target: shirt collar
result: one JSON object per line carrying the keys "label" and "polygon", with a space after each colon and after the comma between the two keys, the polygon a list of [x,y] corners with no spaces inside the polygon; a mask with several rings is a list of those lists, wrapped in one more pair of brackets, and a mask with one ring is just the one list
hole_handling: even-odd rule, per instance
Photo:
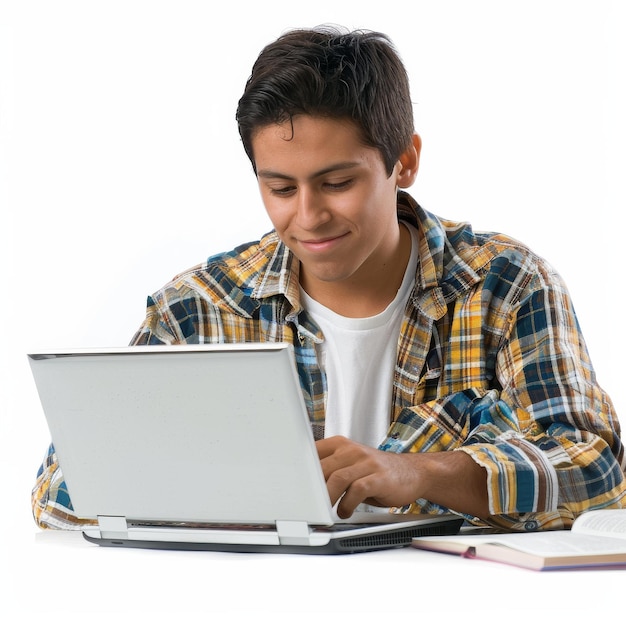
{"label": "shirt collar", "polygon": [[299,262],[288,248],[279,238],[274,230],[261,239],[260,246],[266,253],[270,259],[253,290],[251,294],[253,298],[260,300],[280,295],[284,295],[294,309],[300,310],[299,281]]}
{"label": "shirt collar", "polygon": [[416,294],[425,294],[439,289],[439,294],[433,294],[436,300],[451,302],[481,280],[480,269],[486,264],[488,257],[477,243],[470,225],[466,223],[457,223],[442,219],[426,211],[406,192],[400,191],[398,195],[398,212],[399,218],[407,221],[417,227],[420,233],[418,274],[416,278]]}

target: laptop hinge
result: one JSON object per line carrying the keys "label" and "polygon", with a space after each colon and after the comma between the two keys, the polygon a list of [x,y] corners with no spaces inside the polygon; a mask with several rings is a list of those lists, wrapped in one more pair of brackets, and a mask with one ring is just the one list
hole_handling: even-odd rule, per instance
{"label": "laptop hinge", "polygon": [[280,544],[285,545],[308,545],[310,538],[310,529],[308,524],[303,521],[282,521],[280,520],[276,522],[276,526],[279,538]]}
{"label": "laptop hinge", "polygon": [[126,519],[124,516],[101,516],[97,516],[101,537],[107,539],[128,539],[128,529]]}

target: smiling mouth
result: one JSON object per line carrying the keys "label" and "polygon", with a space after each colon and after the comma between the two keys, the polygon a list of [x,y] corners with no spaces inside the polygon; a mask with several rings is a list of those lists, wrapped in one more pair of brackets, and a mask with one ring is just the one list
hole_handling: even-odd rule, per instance
{"label": "smiling mouth", "polygon": [[300,239],[300,243],[309,244],[313,245],[322,244],[333,241],[341,239],[347,235],[347,232],[338,235],[330,236],[325,237],[317,239]]}
{"label": "smiling mouth", "polygon": [[316,239],[300,239],[298,243],[306,249],[313,251],[323,251],[327,250],[343,240],[349,233],[345,233],[340,235]]}
{"label": "smiling mouth", "polygon": [[327,237],[322,239],[310,240],[301,240],[301,243],[308,244],[316,245],[317,244],[321,244],[338,239],[342,236],[337,236],[335,237]]}

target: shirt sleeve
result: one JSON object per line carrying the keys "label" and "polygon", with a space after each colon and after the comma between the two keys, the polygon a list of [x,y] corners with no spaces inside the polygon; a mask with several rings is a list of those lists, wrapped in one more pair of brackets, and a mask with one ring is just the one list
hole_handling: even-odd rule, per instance
{"label": "shirt sleeve", "polygon": [[65,530],[76,530],[97,524],[95,520],[81,519],[75,515],[64,479],[57,458],[54,446],[51,444],[38,471],[36,481],[31,495],[33,516],[37,525],[42,528]]}
{"label": "shirt sleeve", "polygon": [[488,523],[511,530],[527,530],[568,528],[579,514],[588,509],[607,507],[626,508],[626,482],[624,478],[624,451],[620,436],[620,427],[610,400],[598,384],[567,291],[558,276],[552,275],[550,279],[528,293],[510,315],[510,329],[498,351],[495,370],[498,385],[494,388],[472,388],[402,411],[381,448],[398,452],[455,450],[468,454],[487,471],[490,512]]}
{"label": "shirt sleeve", "polygon": [[[147,300],[146,317],[142,325],[136,332],[132,338],[130,344],[133,345],[157,345],[181,343],[185,342],[185,338],[180,331],[181,323],[173,318],[171,311],[166,307],[160,307],[157,294],[154,296],[149,296]],[[181,324],[194,325],[189,323],[188,316],[184,316]],[[183,305],[175,304],[180,309]]]}

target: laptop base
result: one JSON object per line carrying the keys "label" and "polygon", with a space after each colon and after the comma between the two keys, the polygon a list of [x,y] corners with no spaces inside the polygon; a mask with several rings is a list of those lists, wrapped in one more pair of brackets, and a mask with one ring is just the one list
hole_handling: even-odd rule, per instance
{"label": "laptop base", "polygon": [[433,521],[433,525],[421,525],[416,527],[397,529],[387,529],[361,536],[330,537],[328,542],[322,545],[278,545],[218,543],[195,541],[191,542],[155,540],[100,538],[83,533],[84,539],[101,547],[119,547],[145,549],[196,551],[211,551],[245,553],[321,554],[348,554],[406,547],[410,544],[414,537],[421,536],[451,535],[457,533],[463,523],[462,517],[453,519]]}

